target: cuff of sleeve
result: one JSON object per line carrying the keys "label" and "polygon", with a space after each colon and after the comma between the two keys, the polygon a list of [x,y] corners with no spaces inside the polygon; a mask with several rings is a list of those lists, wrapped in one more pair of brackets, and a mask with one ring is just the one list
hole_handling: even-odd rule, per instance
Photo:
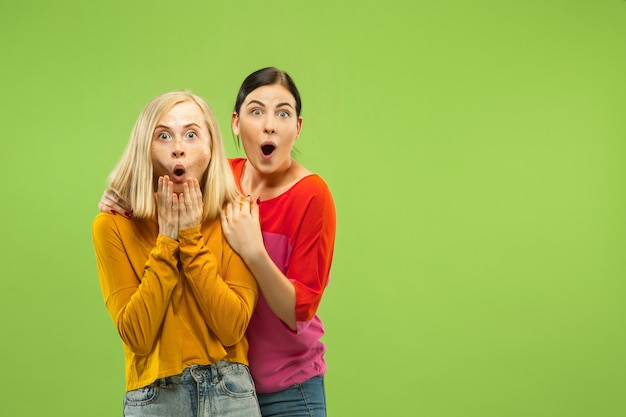
{"label": "cuff of sleeve", "polygon": [[178,251],[179,247],[179,242],[167,236],[159,234],[157,237],[156,247],[160,250],[158,251],[167,253],[174,254]]}
{"label": "cuff of sleeve", "polygon": [[196,240],[201,237],[201,224],[193,227],[184,229],[180,229],[178,234],[179,236],[179,241],[181,245],[187,242]]}

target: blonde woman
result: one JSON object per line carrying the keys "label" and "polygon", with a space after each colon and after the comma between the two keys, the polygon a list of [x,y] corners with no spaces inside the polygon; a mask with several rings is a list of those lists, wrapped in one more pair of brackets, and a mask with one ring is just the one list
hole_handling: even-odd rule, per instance
{"label": "blonde woman", "polygon": [[109,183],[134,209],[132,219],[101,212],[94,220],[92,230],[100,281],[105,303],[123,343],[126,367],[125,416],[187,416],[208,415],[258,417],[260,412],[248,366],[248,345],[245,334],[258,297],[258,284],[242,260],[227,242],[222,231],[219,216],[223,206],[237,195],[215,116],[204,100],[186,90],[164,93],[150,101],[139,115],[121,160],[110,176]]}

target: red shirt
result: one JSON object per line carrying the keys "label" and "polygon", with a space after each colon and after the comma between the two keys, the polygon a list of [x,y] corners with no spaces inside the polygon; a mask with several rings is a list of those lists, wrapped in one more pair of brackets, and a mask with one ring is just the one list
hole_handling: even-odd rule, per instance
{"label": "red shirt", "polygon": [[[292,331],[270,310],[261,293],[247,332],[250,347],[249,352],[250,367],[258,392],[275,392],[325,373],[326,365],[323,356],[326,346],[319,340],[324,333],[323,325],[316,312],[329,279],[334,247],[336,228],[336,218],[334,202],[329,188],[322,178],[314,173],[303,178],[282,194],[271,199],[259,202],[260,218],[265,247],[275,264],[295,286],[297,331]],[[231,166],[237,186],[241,189],[241,176],[246,159],[230,159]]]}

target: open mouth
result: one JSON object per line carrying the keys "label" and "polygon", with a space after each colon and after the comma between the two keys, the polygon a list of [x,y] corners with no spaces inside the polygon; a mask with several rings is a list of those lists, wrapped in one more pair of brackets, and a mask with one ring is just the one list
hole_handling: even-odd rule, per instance
{"label": "open mouth", "polygon": [[185,175],[186,171],[184,166],[179,164],[178,164],[173,167],[172,172],[175,178],[181,178]]}
{"label": "open mouth", "polygon": [[272,154],[276,147],[275,146],[275,145],[270,144],[266,144],[260,147],[264,155],[268,156],[268,155]]}

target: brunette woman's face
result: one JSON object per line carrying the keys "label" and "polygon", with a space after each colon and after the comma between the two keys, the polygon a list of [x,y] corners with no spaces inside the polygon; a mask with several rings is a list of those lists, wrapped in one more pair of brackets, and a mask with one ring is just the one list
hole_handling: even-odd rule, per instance
{"label": "brunette woman's face", "polygon": [[273,84],[260,87],[250,92],[243,102],[238,114],[233,112],[232,121],[232,126],[234,134],[241,137],[241,141],[247,157],[253,166],[262,173],[272,173],[288,167],[291,163],[291,151],[302,127],[302,118],[296,114],[296,100],[286,87],[279,84]]}
{"label": "brunette woman's face", "polygon": [[195,178],[201,183],[211,158],[211,137],[205,122],[204,114],[198,105],[190,100],[175,105],[160,118],[153,133],[151,151],[154,173],[155,177],[167,175],[174,184],[174,192],[181,193],[187,178]]}

